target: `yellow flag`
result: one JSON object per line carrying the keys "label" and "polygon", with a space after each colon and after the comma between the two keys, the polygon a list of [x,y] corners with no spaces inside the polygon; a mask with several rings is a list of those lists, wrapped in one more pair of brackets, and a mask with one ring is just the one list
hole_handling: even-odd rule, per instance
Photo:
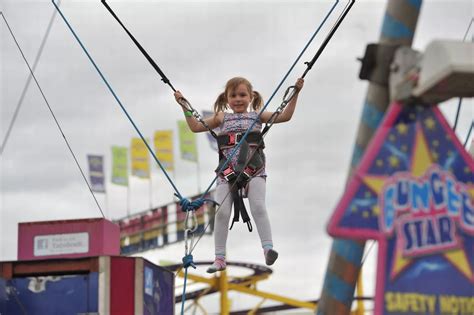
{"label": "yellow flag", "polygon": [[141,138],[132,138],[131,145],[131,159],[132,175],[142,178],[150,178],[149,153],[146,146]]}
{"label": "yellow flag", "polygon": [[154,136],[154,140],[155,152],[156,156],[161,163],[165,169],[170,171],[174,170],[174,165],[173,142],[173,130],[163,130],[161,131],[155,131]]}

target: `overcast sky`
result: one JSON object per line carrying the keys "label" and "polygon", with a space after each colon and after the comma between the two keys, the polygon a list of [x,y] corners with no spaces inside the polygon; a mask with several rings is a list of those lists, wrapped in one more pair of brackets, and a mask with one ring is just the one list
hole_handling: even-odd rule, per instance
{"label": "overcast sky", "polygon": [[[267,205],[272,224],[275,247],[280,253],[272,278],[261,285],[261,289],[302,299],[314,299],[319,296],[332,241],[325,231],[327,221],[343,191],[368,82],[358,80],[360,64],[355,58],[362,57],[367,43],[378,41],[386,0],[359,0],[309,74],[292,120],[288,123],[274,126],[266,139],[267,169]],[[229,78],[244,75],[267,100],[335,1],[109,1],[109,4],[168,77],[173,85],[182,92],[197,110],[209,109]],[[31,83],[1,159],[0,260],[16,260],[17,226],[18,222],[99,217],[100,213],[72,158],[36,85]],[[82,168],[87,171],[86,154],[100,154],[106,157],[106,171],[110,176],[110,154],[112,145],[127,146],[136,133],[58,14],[35,74]],[[150,138],[157,129],[176,129],[176,120],[182,119],[182,113],[175,103],[171,89],[160,78],[122,29],[99,1],[73,1],[63,0],[61,9],[143,134]],[[413,46],[422,51],[432,39],[446,38],[462,40],[473,14],[473,2],[469,0],[430,0],[423,3]],[[50,1],[1,0],[0,6],[31,66],[55,9]],[[28,70],[2,19],[0,23],[1,44],[1,141],[4,137],[29,74]],[[198,176],[196,164],[176,159],[175,183],[183,195],[196,194],[199,186],[205,190],[213,178],[217,155],[210,148],[204,133],[198,136],[200,164]],[[228,244],[229,259],[264,264],[257,233],[248,233],[242,224],[232,229]],[[127,210],[127,189],[107,183],[107,198],[99,194],[97,198],[109,219],[123,217]],[[311,59],[344,6],[341,0],[335,11],[283,86],[290,86],[305,70],[304,62]],[[132,178],[130,200],[132,213],[147,209],[150,205],[149,182]],[[153,207],[172,201],[172,189],[158,169],[153,166]],[[464,99],[456,134],[464,141],[474,114],[473,99]],[[144,256],[155,262],[162,260],[181,261],[185,245],[180,245]],[[196,260],[212,260],[213,239],[205,236],[193,253]],[[441,104],[442,109],[450,123],[454,121],[457,99]],[[374,249],[367,262],[367,291],[373,291]],[[268,107],[272,111],[281,104],[281,90]],[[234,305],[242,306],[244,297],[233,295]]]}

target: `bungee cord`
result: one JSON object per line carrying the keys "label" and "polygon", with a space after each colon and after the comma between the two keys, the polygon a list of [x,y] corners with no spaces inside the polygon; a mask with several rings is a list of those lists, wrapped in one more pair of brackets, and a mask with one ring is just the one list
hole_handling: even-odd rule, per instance
{"label": "bungee cord", "polygon": [[[308,66],[300,78],[304,78],[319,58],[329,42],[355,2],[355,0],[351,0],[351,1],[347,3],[344,9],[329,32],[325,39],[314,56],[310,62],[304,62]],[[281,104],[273,114],[270,118],[263,130],[262,135],[266,134],[269,130],[278,116],[282,113],[284,109],[291,100],[295,95],[297,91],[294,86],[290,86],[286,90]]]}
{"label": "bungee cord", "polygon": [[15,43],[20,52],[22,57],[30,72],[31,76],[35,82],[41,94],[43,99],[49,110],[66,144],[83,178],[100,212],[103,218],[105,218],[104,213],[99,203],[96,198],[94,193],[75,155],[70,144],[65,135],[44,93],[35,75],[34,74],[33,70],[30,66],[16,38],[3,13],[0,10],[0,15],[1,15]]}
{"label": "bungee cord", "polygon": [[[105,0],[101,0],[102,3],[115,19],[122,27],[145,57],[162,78],[161,80],[166,84],[169,85],[173,92],[176,92],[176,90],[173,86],[170,81],[153,59],[125,26],[118,17],[115,13],[106,2]],[[218,136],[214,132],[203,119],[199,112],[193,108],[191,104],[184,98],[180,98],[180,104],[183,108],[192,113],[193,117],[197,119],[211,134],[215,139]]]}
{"label": "bungee cord", "polygon": [[171,89],[175,92],[176,92],[176,90],[169,80],[159,67],[146,51],[136,39],[129,31],[114,12],[106,2],[105,0],[101,0],[102,3],[116,20],[122,27],[146,58],[161,77],[163,82],[168,85],[169,85]]}

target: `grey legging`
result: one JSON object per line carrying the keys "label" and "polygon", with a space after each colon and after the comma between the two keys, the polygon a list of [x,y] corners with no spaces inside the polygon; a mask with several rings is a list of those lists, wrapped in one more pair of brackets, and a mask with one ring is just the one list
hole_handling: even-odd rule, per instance
{"label": "grey legging", "polygon": [[[263,248],[271,248],[273,244],[270,224],[266,209],[265,201],[266,185],[266,180],[261,177],[255,177],[250,181],[248,189],[248,197],[251,213],[256,225]],[[215,229],[214,233],[215,243],[215,254],[225,256],[226,250],[226,244],[232,207],[232,196],[229,192],[230,185],[226,183],[217,185],[216,192],[216,201],[221,204],[215,218]]]}

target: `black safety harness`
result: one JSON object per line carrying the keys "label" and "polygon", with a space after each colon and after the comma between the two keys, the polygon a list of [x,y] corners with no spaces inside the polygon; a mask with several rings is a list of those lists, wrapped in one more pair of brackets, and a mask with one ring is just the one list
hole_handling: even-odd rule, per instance
{"label": "black safety harness", "polygon": [[[246,188],[251,178],[256,174],[262,170],[265,164],[265,158],[263,152],[264,144],[261,132],[250,132],[240,146],[240,151],[237,158],[237,164],[228,163],[226,168],[221,171],[217,174],[229,183],[234,206],[234,217],[230,229],[232,229],[234,223],[239,221],[239,217],[242,216],[243,222],[247,224],[249,231],[252,231],[251,221],[245,206],[243,199],[245,195]],[[219,152],[219,165],[215,172],[219,172],[227,161],[227,157],[224,154],[224,150],[235,147],[241,140],[246,132],[241,133],[230,133],[217,136]]]}

